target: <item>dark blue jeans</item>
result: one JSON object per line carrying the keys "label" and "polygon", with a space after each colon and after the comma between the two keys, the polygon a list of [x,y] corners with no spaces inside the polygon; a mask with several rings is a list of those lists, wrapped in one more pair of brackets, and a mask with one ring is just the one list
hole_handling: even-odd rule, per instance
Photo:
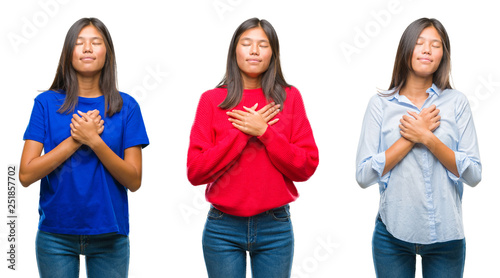
{"label": "dark blue jeans", "polygon": [[79,278],[80,255],[85,255],[87,276],[93,278],[99,277],[108,278],[123,278],[128,276],[129,256],[129,237],[115,233],[107,234],[83,236],[85,235],[74,235],[56,234],[38,231],[36,241],[36,254],[39,273],[41,278]]}
{"label": "dark blue jeans", "polygon": [[294,238],[288,205],[250,217],[239,217],[226,214],[212,207],[208,214],[203,235],[203,251],[209,278],[233,278],[246,277],[246,251],[250,254],[252,277],[257,278],[287,278],[291,276],[291,271],[294,247]]}
{"label": "dark blue jeans", "polygon": [[466,248],[465,239],[425,245],[405,242],[395,238],[388,232],[384,223],[377,217],[375,229],[373,236],[372,245],[373,258],[377,277],[382,278],[411,278],[415,277],[416,254],[422,256],[422,273],[424,278],[459,278],[463,277]]}

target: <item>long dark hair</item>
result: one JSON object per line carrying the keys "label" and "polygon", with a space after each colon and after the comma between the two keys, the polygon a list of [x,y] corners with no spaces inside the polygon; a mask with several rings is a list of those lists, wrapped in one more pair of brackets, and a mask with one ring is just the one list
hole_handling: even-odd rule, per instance
{"label": "long dark hair", "polygon": [[414,49],[419,36],[424,29],[428,27],[434,27],[437,31],[441,38],[443,47],[443,55],[439,66],[433,75],[433,83],[442,90],[452,88],[450,82],[451,63],[450,52],[450,43],[448,35],[444,27],[441,22],[433,18],[420,18],[409,25],[404,32],[400,40],[395,60],[391,82],[389,89],[394,89],[394,91],[391,95],[395,93],[404,87],[407,78],[410,71],[413,71],[411,61]]}
{"label": "long dark hair", "polygon": [[227,95],[225,100],[218,106],[223,109],[229,109],[238,105],[242,99],[243,87],[243,83],[240,70],[237,64],[236,53],[236,48],[241,35],[246,31],[253,28],[261,27],[269,40],[272,51],[272,57],[268,69],[262,74],[261,85],[265,96],[268,101],[273,101],[277,104],[281,104],[281,109],[283,109],[283,104],[286,98],[286,93],[284,87],[291,87],[285,80],[283,76],[280,63],[279,44],[277,33],[271,24],[267,21],[263,19],[251,18],[242,23],[236,30],[231,40],[228,53],[226,72],[224,77],[221,82],[216,86],[219,88],[227,88]]}
{"label": "long dark hair", "polygon": [[74,111],[78,101],[79,86],[76,71],[72,65],[73,51],[79,34],[83,28],[90,25],[96,28],[103,38],[106,49],[106,57],[104,65],[101,71],[99,82],[99,86],[104,96],[105,102],[105,114],[111,116],[121,110],[123,101],[117,87],[117,83],[116,62],[114,48],[111,37],[105,25],[98,18],[82,18],[74,23],[69,30],[66,36],[55,77],[50,89],[58,92],[64,91],[66,95],[64,102],[57,112],[69,114]]}

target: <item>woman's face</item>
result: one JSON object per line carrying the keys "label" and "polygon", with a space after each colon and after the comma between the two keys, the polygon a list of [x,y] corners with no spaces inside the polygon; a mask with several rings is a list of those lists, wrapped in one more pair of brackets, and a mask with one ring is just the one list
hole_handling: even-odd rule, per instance
{"label": "woman's face", "polygon": [[238,66],[243,76],[244,80],[250,78],[252,79],[257,78],[268,69],[272,55],[272,50],[267,36],[261,27],[255,27],[242,33],[236,47],[236,57]]}
{"label": "woman's face", "polygon": [[434,27],[426,27],[420,34],[417,40],[413,53],[411,63],[414,72],[417,76],[424,77],[432,76],[439,66],[443,55],[443,46],[441,38],[438,32]]}
{"label": "woman's face", "polygon": [[73,53],[72,65],[78,74],[86,76],[93,76],[100,73],[104,65],[106,57],[106,47],[102,36],[94,26],[90,25],[83,28],[80,32],[76,41]]}

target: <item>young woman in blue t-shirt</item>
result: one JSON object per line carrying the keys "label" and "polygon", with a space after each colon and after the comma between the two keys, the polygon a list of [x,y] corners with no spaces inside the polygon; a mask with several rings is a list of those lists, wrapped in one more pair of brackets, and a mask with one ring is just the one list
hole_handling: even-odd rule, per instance
{"label": "young woman in blue t-shirt", "polygon": [[129,258],[129,229],[127,191],[137,191],[141,185],[142,167],[142,148],[149,144],[139,105],[132,97],[116,90],[116,66],[114,49],[110,34],[104,24],[96,18],[82,18],[72,25],[66,36],[56,75],[50,90],[40,94],[36,98],[29,124],[24,135],[25,142],[20,165],[19,179],[25,187],[41,179],[39,209],[40,217],[36,243],[36,254],[40,277],[78,277],[80,255],[86,255],[87,273],[89,277],[127,277]]}

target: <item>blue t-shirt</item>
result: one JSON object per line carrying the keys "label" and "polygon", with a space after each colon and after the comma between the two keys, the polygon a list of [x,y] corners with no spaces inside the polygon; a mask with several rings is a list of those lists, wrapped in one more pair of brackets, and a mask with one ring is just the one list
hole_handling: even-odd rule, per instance
{"label": "blue t-shirt", "polygon": [[[129,222],[127,188],[114,179],[95,154],[88,146],[82,145],[74,154],[47,176],[41,179],[39,210],[39,230],[47,232],[65,234],[91,235],[117,232],[127,236],[129,232]],[[148,138],[139,105],[132,97],[124,93],[120,93],[123,100],[122,110],[110,117],[105,116],[104,105],[104,96],[93,98],[79,97],[74,114],[78,110],[84,112],[91,110],[98,109],[104,122],[104,130],[100,137],[120,158],[124,159],[124,150],[130,147],[141,145],[144,149],[149,143]],[[52,91],[47,91],[36,96],[30,120],[24,136],[24,140],[33,140],[43,143],[45,153],[49,152],[70,136],[70,125],[73,113],[68,114],[56,112],[64,102],[65,94]]]}

